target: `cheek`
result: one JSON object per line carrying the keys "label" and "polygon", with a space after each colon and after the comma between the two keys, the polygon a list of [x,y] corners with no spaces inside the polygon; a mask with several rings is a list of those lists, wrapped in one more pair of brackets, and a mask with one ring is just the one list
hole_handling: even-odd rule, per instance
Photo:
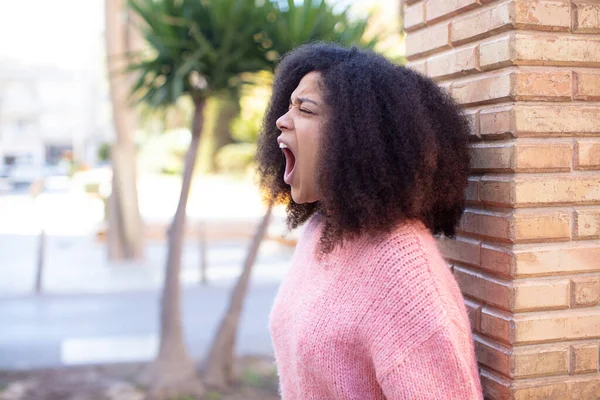
{"label": "cheek", "polygon": [[320,146],[321,136],[320,138],[321,132],[318,125],[314,124],[310,128],[305,131],[305,134],[299,137],[299,144],[302,144],[301,150],[303,159],[306,163],[305,167],[314,170]]}

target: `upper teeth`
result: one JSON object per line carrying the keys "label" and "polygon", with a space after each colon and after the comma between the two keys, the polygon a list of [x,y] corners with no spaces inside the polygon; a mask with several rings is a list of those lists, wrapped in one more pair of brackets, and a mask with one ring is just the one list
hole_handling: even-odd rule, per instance
{"label": "upper teeth", "polygon": [[284,148],[288,148],[288,146],[283,143],[279,143],[279,147],[282,149]]}

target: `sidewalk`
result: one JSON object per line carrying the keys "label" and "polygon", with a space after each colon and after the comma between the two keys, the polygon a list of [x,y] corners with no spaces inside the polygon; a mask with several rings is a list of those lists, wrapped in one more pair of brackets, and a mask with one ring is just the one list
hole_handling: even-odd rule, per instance
{"label": "sidewalk", "polygon": [[[146,244],[145,260],[141,262],[108,263],[104,245],[91,237],[58,237],[48,236],[46,245],[45,260],[42,288],[43,294],[92,294],[152,290],[159,290],[162,286],[166,262],[166,243],[154,241]],[[37,266],[37,254],[38,238],[34,236],[14,236],[0,235],[0,253],[2,257],[0,264],[0,299],[8,297],[34,295],[35,278]],[[207,262],[206,277],[211,286],[230,287],[240,274],[249,240],[231,240],[208,243],[206,256]],[[264,241],[253,271],[252,282],[277,284],[286,273],[293,248],[274,241]],[[200,246],[188,241],[184,247],[182,260],[181,279],[183,285],[195,286],[200,284]]]}
{"label": "sidewalk", "polygon": [[[175,209],[178,189],[172,182],[141,181],[140,200],[143,216],[149,228],[144,262],[109,263],[106,258],[106,247],[95,235],[103,220],[102,203],[78,191],[44,193],[35,201],[25,194],[0,195],[0,322],[0,368],[19,369],[127,361],[147,361],[155,356],[158,344],[160,291],[164,277],[167,244],[162,235]],[[196,187],[192,193],[188,210],[188,236],[184,244],[181,271],[183,314],[186,339],[191,355],[197,359],[203,358],[229,299],[232,287],[239,275],[251,236],[264,211],[256,190],[248,185],[214,181]],[[237,350],[240,355],[270,355],[272,351],[267,325],[270,308],[280,282],[287,270],[295,247],[267,238],[262,244],[254,269],[240,325]],[[40,226],[47,232],[42,295],[34,295],[34,289]],[[200,283],[200,243],[195,235],[200,219],[207,228],[207,286]],[[269,237],[278,238],[283,230],[283,217],[279,209],[273,219]]]}
{"label": "sidewalk", "polygon": [[[140,181],[140,202],[147,237],[145,260],[139,263],[107,263],[105,244],[95,236],[103,224],[103,204],[81,192],[44,193],[35,201],[26,195],[0,196],[0,297],[30,294],[33,289],[37,264],[40,226],[44,227],[47,237],[45,256],[43,284],[44,291],[50,293],[96,293],[133,290],[155,290],[159,288],[163,277],[166,259],[166,245],[165,234],[175,209],[178,193],[177,181],[169,178]],[[198,236],[200,222],[204,227],[207,244],[207,275],[210,282],[231,282],[239,273],[249,242],[264,211],[256,188],[250,184],[217,179],[209,180],[196,186],[190,196],[188,211],[187,235],[183,255],[181,280],[185,284],[194,284],[200,280],[200,242]],[[274,213],[266,240],[263,244],[254,272],[255,278],[272,281],[281,279],[292,253],[296,234],[291,234],[283,241],[282,236],[285,230],[281,208]]]}

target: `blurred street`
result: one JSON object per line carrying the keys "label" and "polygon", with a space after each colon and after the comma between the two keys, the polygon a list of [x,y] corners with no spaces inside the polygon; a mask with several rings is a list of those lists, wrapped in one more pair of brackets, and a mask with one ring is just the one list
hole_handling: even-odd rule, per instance
{"label": "blurred street", "polygon": [[[143,180],[140,186],[140,201],[143,217],[151,234],[147,241],[145,260],[137,263],[111,263],[107,261],[105,243],[95,235],[103,225],[103,202],[75,189],[72,182],[57,181],[35,200],[24,190],[13,190],[0,196],[0,356],[0,368],[18,369],[92,363],[151,360],[157,350],[159,301],[166,257],[166,241],[154,236],[163,235],[175,206],[177,191],[177,180]],[[263,212],[256,188],[250,184],[208,179],[196,186],[191,195],[188,222],[190,228],[203,221],[206,231],[206,285],[200,284],[201,247],[197,236],[189,235],[184,247],[181,280],[184,287],[184,325],[191,354],[198,359],[202,357],[227,304],[231,288],[240,272],[250,237]],[[280,281],[286,271],[294,247],[267,238],[263,243],[255,266],[238,337],[238,352],[244,355],[272,353],[267,325],[270,306]],[[41,295],[35,295],[34,288],[38,259],[39,231],[43,226],[46,237]],[[282,217],[279,211],[273,219],[269,237],[275,239],[281,236]]]}
{"label": "blurred street", "polygon": [[[0,369],[24,369],[68,365],[150,360],[155,356],[158,346],[159,291],[139,291],[125,293],[33,296],[0,300],[0,321],[3,321],[0,336]],[[184,291],[183,306],[185,333],[190,354],[196,359],[202,358],[226,306],[229,296],[229,288],[225,286],[194,287],[188,286]],[[255,278],[249,291],[238,334],[237,352],[242,355],[270,355],[272,351],[267,327],[269,310],[277,287],[277,283],[258,283]]]}

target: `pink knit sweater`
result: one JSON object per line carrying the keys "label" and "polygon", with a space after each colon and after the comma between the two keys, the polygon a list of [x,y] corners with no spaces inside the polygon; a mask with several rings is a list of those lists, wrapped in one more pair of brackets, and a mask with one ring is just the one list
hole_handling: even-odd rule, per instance
{"label": "pink knit sweater", "polygon": [[321,231],[320,217],[313,217],[309,222],[295,252],[291,269],[281,285],[270,316],[270,327],[280,379],[280,389],[283,400],[421,400],[469,400],[482,399],[481,389],[467,314],[459,288],[437,249],[434,239],[421,222],[406,223],[391,234],[357,240],[346,244],[321,260],[315,259],[315,250]]}

